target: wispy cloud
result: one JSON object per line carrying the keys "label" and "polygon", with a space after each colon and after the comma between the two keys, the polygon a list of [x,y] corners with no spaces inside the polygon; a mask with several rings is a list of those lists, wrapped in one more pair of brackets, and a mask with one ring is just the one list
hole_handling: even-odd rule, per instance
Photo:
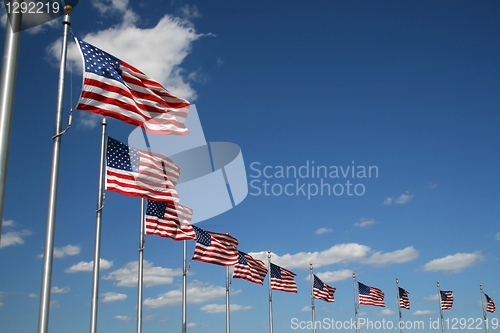
{"label": "wispy cloud", "polygon": [[500,241],[500,232],[499,232],[495,235],[495,239]]}
{"label": "wispy cloud", "polygon": [[[226,310],[226,305],[224,304],[209,304],[205,305],[200,308],[201,310],[211,314],[218,313],[224,313]],[[243,306],[235,304],[230,304],[230,311],[233,312],[235,311],[250,310],[255,308],[251,306]]]}
{"label": "wispy cloud", "polygon": [[431,189],[433,189],[437,187],[437,184],[435,183],[431,183],[427,186]]}
{"label": "wispy cloud", "polygon": [[55,294],[62,293],[69,293],[71,289],[69,286],[68,286],[61,288],[55,286],[51,288],[51,293]]}
{"label": "wispy cloud", "polygon": [[118,301],[123,301],[128,297],[126,296],[128,295],[119,293],[113,292],[109,292],[101,294],[102,299],[101,302],[106,303],[108,303]]}
{"label": "wispy cloud", "polygon": [[136,318],[134,318],[127,316],[117,315],[112,318],[114,318],[121,321],[130,322],[136,320]]}
{"label": "wispy cloud", "polygon": [[[154,267],[152,262],[149,262],[145,260],[143,264],[143,278],[144,286],[149,287],[153,286],[173,283],[174,276],[182,276],[182,269],[163,268],[158,266]],[[134,261],[127,264],[121,268],[114,271],[103,277],[104,280],[112,280],[116,281],[116,286],[136,287],[138,282],[138,262]]]}
{"label": "wispy cloud", "polygon": [[427,310],[418,310],[414,312],[413,311],[413,315],[420,316],[428,315],[432,315],[436,313],[435,311]]}
{"label": "wispy cloud", "polygon": [[362,218],[361,217],[360,222],[353,224],[357,227],[364,227],[378,223],[373,219],[371,219],[367,220]]}
{"label": "wispy cloud", "polygon": [[[66,274],[67,273],[88,272],[94,271],[93,270],[93,261],[88,262],[80,261],[80,262],[74,265],[69,268],[65,269]],[[113,261],[109,261],[101,258],[100,261],[100,269],[108,269],[113,265]]]}
{"label": "wispy cloud", "polygon": [[318,235],[326,233],[330,233],[333,232],[333,229],[324,227],[317,229],[315,233]]}
{"label": "wispy cloud", "polygon": [[0,248],[4,248],[10,246],[19,245],[24,244],[24,237],[31,235],[33,233],[29,230],[21,230],[23,231],[18,231],[8,232],[1,235],[0,244]]}
{"label": "wispy cloud", "polygon": [[395,312],[389,309],[384,309],[379,313],[376,315],[380,316],[391,315],[395,313]]}
{"label": "wispy cloud", "polygon": [[382,204],[383,205],[391,205],[393,203],[394,199],[393,197],[387,197]]}
{"label": "wispy cloud", "polygon": [[435,259],[425,264],[422,269],[425,271],[431,271],[436,272],[441,271],[447,273],[460,273],[465,269],[474,266],[478,262],[484,260],[484,258],[480,251],[476,251],[472,253],[459,253],[441,258]]}
{"label": "wispy cloud", "polygon": [[418,251],[412,246],[403,249],[385,253],[380,251],[373,253],[370,257],[363,261],[365,263],[381,266],[398,263],[404,263],[416,259],[419,255]]}
{"label": "wispy cloud", "polygon": [[413,195],[409,195],[411,194],[407,191],[406,192],[398,197],[395,201],[396,204],[404,204],[406,203],[413,198]]}
{"label": "wispy cloud", "polygon": [[[81,250],[81,246],[75,246],[70,244],[62,247],[55,247],[53,251],[53,256],[56,258],[63,258],[67,256],[72,256],[80,254]],[[36,256],[39,258],[43,258],[43,253]]]}
{"label": "wispy cloud", "polygon": [[437,301],[438,299],[438,295],[436,294],[428,296],[427,296],[423,298],[423,300],[428,301]]}
{"label": "wispy cloud", "polygon": [[339,270],[331,272],[329,271],[325,272],[317,273],[316,274],[323,282],[328,283],[345,280],[352,277],[352,270],[346,269],[342,269],[344,270]]}

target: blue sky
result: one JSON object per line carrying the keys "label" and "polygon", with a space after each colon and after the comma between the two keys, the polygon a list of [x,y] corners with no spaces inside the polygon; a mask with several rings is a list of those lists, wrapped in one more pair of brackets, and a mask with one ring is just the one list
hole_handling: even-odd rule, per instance
{"label": "blue sky", "polygon": [[[309,262],[314,262],[314,272],[337,290],[334,303],[316,302],[316,319],[350,320],[354,316],[352,271],[360,282],[383,290],[387,307],[360,306],[361,316],[374,320],[398,321],[395,277],[410,294],[411,310],[403,310],[403,320],[424,320],[426,332],[434,331],[427,323],[439,317],[436,282],[456,295],[453,309],[444,312],[446,318],[482,318],[479,284],[483,284],[485,292],[500,304],[500,291],[498,286],[500,233],[499,199],[500,47],[500,4],[495,1],[327,1],[299,2],[257,1],[241,3],[230,1],[81,1],[71,16],[74,34],[137,67],[195,105],[208,142],[233,142],[241,147],[250,190],[245,200],[232,210],[197,224],[208,231],[228,232],[239,240],[239,248],[258,257],[271,249],[274,262],[296,273],[298,293],[273,292],[274,332],[292,332],[291,319],[311,320]],[[48,193],[58,74],[58,51],[62,29],[59,19],[37,28],[22,32],[0,253],[0,319],[3,333],[36,331],[37,326]],[[99,117],[76,110],[72,128],[63,136],[49,332],[88,332],[89,328],[95,222],[100,138]],[[103,216],[98,330],[102,332],[134,332],[137,300],[136,273],[138,256],[140,199],[107,191]],[[144,332],[179,331],[181,326],[180,296],[183,243],[148,235],[145,253]],[[225,329],[225,268],[193,261],[189,269],[188,331],[220,332]],[[268,299],[267,278],[263,286],[234,278],[231,287],[231,327],[234,332],[268,332]],[[339,178],[277,178],[278,167],[313,165],[326,166],[328,170],[376,166],[379,177],[362,178],[339,174]],[[81,87],[80,57],[70,48],[65,97],[65,119],[78,99]],[[340,195],[322,193],[309,198],[296,190],[296,183],[320,186],[321,181],[346,190]],[[125,142],[135,127],[110,119],[108,135]],[[362,195],[347,195],[347,181],[356,186]],[[293,195],[273,195],[286,186]],[[195,242],[188,242],[188,253],[192,253]],[[270,184],[265,196],[264,181]]]}

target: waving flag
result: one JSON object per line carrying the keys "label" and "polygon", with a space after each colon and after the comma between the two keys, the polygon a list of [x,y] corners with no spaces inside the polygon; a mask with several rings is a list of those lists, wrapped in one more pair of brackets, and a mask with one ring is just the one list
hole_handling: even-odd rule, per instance
{"label": "waving flag", "polygon": [[322,280],[318,278],[314,273],[313,275],[314,279],[313,286],[313,294],[314,298],[321,299],[322,299],[328,302],[334,302],[334,293],[336,289],[322,282]]}
{"label": "waving flag", "polygon": [[494,301],[486,294],[484,294],[486,298],[487,304],[487,309],[485,309],[489,312],[494,313],[496,312],[496,307]]}
{"label": "waving flag", "polygon": [[383,301],[384,299],[384,294],[380,289],[367,286],[359,282],[358,281],[359,300],[359,304],[376,306],[385,307],[385,305]]}
{"label": "waving flag", "polygon": [[264,264],[261,260],[255,259],[249,255],[241,251],[237,251],[239,252],[238,259],[238,263],[234,266],[233,278],[245,279],[252,282],[259,284],[263,284],[263,281],[267,273],[267,269]]}
{"label": "waving flag", "polygon": [[118,119],[130,124],[142,127],[149,133],[183,135],[189,132],[184,125],[190,105],[188,101],[173,95],[160,84],[137,69],[121,60],[90,44],[75,38],[82,54],[84,67],[82,94],[77,105],[77,109],[96,113]]}
{"label": "waving flag", "polygon": [[293,292],[297,293],[297,287],[294,278],[296,274],[277,265],[271,263],[270,266],[271,289],[283,291],[288,292]]}
{"label": "waving flag", "polygon": [[152,200],[173,203],[178,203],[179,199],[175,186],[178,180],[181,169],[168,158],[159,154],[144,151],[130,147],[108,136],[107,149],[106,189],[114,191],[130,196],[137,196]]}
{"label": "waving flag", "polygon": [[440,299],[441,309],[444,310],[448,310],[452,308],[453,300],[453,296],[452,291],[440,291]]}
{"label": "waving flag", "polygon": [[409,294],[407,291],[402,288],[399,287],[398,292],[400,308],[408,309],[409,311],[410,307],[410,301],[408,296]]}
{"label": "waving flag", "polygon": [[238,243],[237,239],[227,234],[222,234],[213,232],[209,232],[195,226],[193,226],[195,233],[196,246],[192,259],[195,260],[211,263],[223,266],[230,266],[238,263],[238,252],[237,247]]}
{"label": "waving flag", "polygon": [[192,216],[193,210],[185,206],[164,202],[148,200],[146,214],[146,234],[156,234],[165,237],[169,237],[177,241],[182,240],[195,239],[195,235],[194,230],[190,223]]}

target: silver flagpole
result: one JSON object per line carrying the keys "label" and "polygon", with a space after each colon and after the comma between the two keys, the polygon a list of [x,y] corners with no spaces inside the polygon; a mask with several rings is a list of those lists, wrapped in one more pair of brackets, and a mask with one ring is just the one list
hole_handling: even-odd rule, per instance
{"label": "silver flagpole", "polygon": [[268,267],[269,275],[268,273],[269,289],[269,321],[270,333],[273,333],[273,323],[272,304],[272,296],[271,277],[271,251],[268,251]]}
{"label": "silver flagpole", "polygon": [[356,331],[358,333],[359,333],[359,327],[358,310],[359,306],[357,300],[357,284],[355,276],[355,275],[354,271],[352,274],[353,278],[353,283],[354,299],[355,315],[355,319],[356,325],[355,323]]}
{"label": "silver flagpole", "polygon": [[187,293],[187,240],[183,240],[184,249],[183,252],[183,276],[182,297],[182,333],[186,333],[187,321],[186,315]]}
{"label": "silver flagpole", "polygon": [[142,314],[143,292],[143,255],[145,240],[145,236],[144,232],[145,226],[145,199],[141,197],[141,207],[140,230],[139,256],[138,281],[138,292],[137,315],[137,333],[142,333]]}
{"label": "silver flagpole", "polygon": [[314,284],[313,269],[313,265],[314,264],[310,263],[310,271],[311,289],[311,294],[312,312],[313,331],[315,333],[316,331],[316,327],[315,322],[316,324],[315,317],[315,313],[314,294]]}
{"label": "silver flagpole", "polygon": [[43,261],[42,283],[41,287],[39,315],[38,329],[38,333],[46,333],[48,329],[48,325],[50,305],[50,294],[52,273],[54,240],[57,197],[60,153],[62,121],[64,101],[64,93],[65,73],[67,54],[67,48],[69,32],[71,21],[69,14],[71,11],[71,6],[66,6],[65,9],[67,15],[65,15],[62,22],[64,26],[63,41],[61,56],[58,91],[58,96],[55,125],[55,134],[53,138],[53,148],[50,185],[47,217],[45,243]]}
{"label": "silver flagpole", "polygon": [[480,284],[481,298],[482,305],[483,311],[484,321],[485,325],[485,329],[486,333],[489,333],[488,327],[487,316],[486,308],[485,307],[484,294],[482,286],[482,284]]}
{"label": "silver flagpole", "polygon": [[[17,72],[18,54],[20,39],[20,32],[22,17],[21,10],[11,14],[10,18],[11,28],[7,21],[5,36],[3,57],[0,81],[0,238],[1,234],[6,184],[9,148],[15,88],[16,76]],[[11,4],[22,2],[19,0],[13,0]]]}
{"label": "silver flagpole", "polygon": [[399,282],[398,277],[396,277],[397,293],[398,301],[397,301],[399,313],[399,324],[400,332],[403,333],[404,333],[404,331],[401,322],[402,324],[402,316],[400,300],[401,300],[401,296],[399,293]]}
{"label": "silver flagpole", "polygon": [[445,333],[444,322],[442,308],[441,301],[441,297],[440,286],[439,281],[437,281],[438,297],[439,303],[440,315],[441,321],[442,333]]}
{"label": "silver flagpole", "polygon": [[229,293],[230,289],[229,276],[229,266],[226,266],[226,333],[230,333],[230,306]]}
{"label": "silver flagpole", "polygon": [[93,279],[92,292],[91,315],[90,332],[95,333],[97,330],[98,297],[99,283],[100,261],[101,233],[102,211],[104,203],[104,190],[106,161],[107,135],[107,120],[103,116],[102,123],[101,148],[100,167],[98,191],[98,195],[96,215],[95,247],[94,250]]}

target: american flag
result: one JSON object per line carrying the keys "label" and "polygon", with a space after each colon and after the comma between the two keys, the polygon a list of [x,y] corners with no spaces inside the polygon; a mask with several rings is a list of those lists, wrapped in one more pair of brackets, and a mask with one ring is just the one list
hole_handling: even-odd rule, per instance
{"label": "american flag", "polygon": [[359,304],[376,306],[385,307],[384,301],[384,294],[380,289],[372,287],[367,286],[359,282],[358,281],[359,303]]}
{"label": "american flag", "polygon": [[313,286],[313,294],[314,298],[321,299],[322,299],[328,302],[334,302],[334,293],[336,289],[322,282],[322,280],[318,278],[314,273],[313,275],[314,279]]}
{"label": "american flag", "polygon": [[184,99],[174,96],[160,84],[137,69],[112,55],[90,44],[75,38],[82,54],[84,67],[84,79],[81,96],[77,105],[77,109],[96,113],[118,119],[130,124],[143,127],[147,132],[161,134],[172,134],[183,135],[189,132],[184,125],[189,108],[190,103]]}
{"label": "american flag", "polygon": [[165,237],[169,237],[177,241],[182,240],[195,239],[195,235],[194,230],[190,223],[193,214],[193,210],[185,206],[164,202],[148,200],[146,214],[146,234],[156,234]]}
{"label": "american flag", "polygon": [[408,296],[409,294],[407,291],[402,288],[398,287],[398,292],[400,308],[408,309],[409,311],[410,307],[410,301]]}
{"label": "american flag", "polygon": [[195,226],[193,226],[195,233],[196,246],[192,259],[195,260],[211,263],[223,266],[231,266],[238,263],[238,252],[237,247],[238,243],[237,239],[227,234],[222,234],[213,232],[209,232]]}
{"label": "american flag", "polygon": [[168,158],[159,154],[144,151],[130,147],[108,136],[107,149],[106,189],[114,191],[131,196],[137,196],[152,200],[168,202],[178,204],[179,198],[175,186],[178,180],[181,169]]}
{"label": "american flag", "polygon": [[440,301],[441,309],[444,310],[448,310],[452,308],[453,300],[453,296],[452,291],[440,291]]}
{"label": "american flag", "polygon": [[246,253],[239,251],[238,259],[238,263],[234,266],[233,278],[245,279],[252,282],[259,284],[263,284],[263,281],[267,273],[267,269],[262,261],[254,258]]}
{"label": "american flag", "polygon": [[297,275],[292,272],[277,265],[270,263],[270,269],[271,289],[274,290],[278,290],[288,292],[293,292],[297,293],[297,287],[294,278]]}
{"label": "american flag", "polygon": [[494,302],[486,293],[485,295],[487,303],[487,311],[493,313],[497,312],[496,311],[496,307]]}

